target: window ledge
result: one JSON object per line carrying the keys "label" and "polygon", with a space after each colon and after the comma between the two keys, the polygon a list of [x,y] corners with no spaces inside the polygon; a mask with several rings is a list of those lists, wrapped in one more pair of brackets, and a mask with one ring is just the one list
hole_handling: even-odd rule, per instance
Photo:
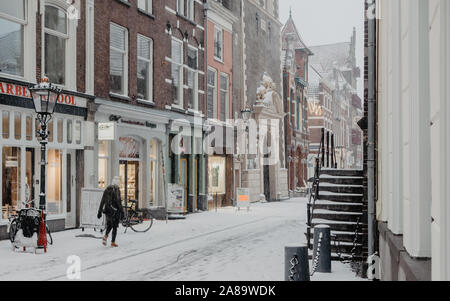
{"label": "window ledge", "polygon": [[222,64],[224,64],[224,61],[221,59],[215,56],[214,55],[214,60]]}
{"label": "window ledge", "polygon": [[197,23],[196,23],[192,20],[188,18],[187,17],[182,15],[177,12],[176,16],[192,24],[192,25],[197,26]]}
{"label": "window ledge", "polygon": [[156,16],[146,11],[139,8],[138,9],[137,8],[138,12],[144,15],[145,15],[150,18],[154,20],[155,20],[156,17],[154,17]]}
{"label": "window ledge", "polygon": [[181,105],[174,104],[171,106],[171,110],[174,111],[182,113],[184,113],[185,115],[186,111],[183,107],[179,106]]}
{"label": "window ledge", "polygon": [[129,1],[121,0],[116,0],[116,1],[129,7],[131,6],[131,3],[127,2]]}
{"label": "window ledge", "polygon": [[156,105],[155,102],[147,100],[141,99],[137,98],[139,99],[137,99],[138,103],[144,104],[152,106],[155,106]]}
{"label": "window ledge", "polygon": [[130,97],[123,95],[110,92],[109,95],[110,97],[123,100],[130,101],[131,99]]}

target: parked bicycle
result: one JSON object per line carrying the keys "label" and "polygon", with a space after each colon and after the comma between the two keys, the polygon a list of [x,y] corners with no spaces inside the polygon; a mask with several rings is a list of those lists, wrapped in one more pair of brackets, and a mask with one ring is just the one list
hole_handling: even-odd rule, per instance
{"label": "parked bicycle", "polygon": [[[22,229],[24,236],[28,237],[32,237],[36,232],[39,236],[39,232],[41,220],[41,212],[43,211],[35,208],[24,208],[19,211],[18,214],[8,214],[9,226],[9,237],[10,241],[14,244],[17,234]],[[52,245],[53,241],[50,230],[46,222],[45,213],[44,218],[47,236],[47,240],[48,244]],[[28,207],[31,205],[27,202],[24,207]]]}
{"label": "parked bicycle", "polygon": [[148,210],[143,210],[138,208],[138,202],[134,200],[130,200],[128,203],[131,204],[130,206],[127,205],[125,209],[125,216],[122,222],[123,227],[125,227],[125,234],[130,227],[134,232],[140,233],[144,233],[150,230],[153,224],[154,219],[151,214]]}

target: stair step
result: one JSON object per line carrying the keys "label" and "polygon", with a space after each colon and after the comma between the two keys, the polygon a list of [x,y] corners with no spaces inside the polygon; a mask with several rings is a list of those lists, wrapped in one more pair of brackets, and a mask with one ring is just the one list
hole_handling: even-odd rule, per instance
{"label": "stair step", "polygon": [[[338,241],[341,243],[353,243],[355,238],[355,234],[354,232],[346,231],[331,231],[332,245],[334,241]],[[358,233],[358,242],[361,242],[365,235],[366,237],[367,233]],[[311,231],[311,239],[315,238],[314,237],[314,231]],[[307,235],[307,233],[304,234]]]}
{"label": "stair step", "polygon": [[320,209],[318,210],[314,210],[313,217],[313,219],[319,219],[331,221],[353,222],[356,224],[357,221],[362,219],[363,215],[361,212],[343,212],[324,210]]}
{"label": "stair step", "polygon": [[[330,226],[330,230],[332,231],[355,232],[356,222],[334,221],[317,219],[313,219],[311,223],[312,228],[313,228],[318,225],[326,225]],[[360,224],[360,232],[362,233],[366,232],[367,225],[363,224]],[[313,232],[313,229],[311,229],[311,232]]]}
{"label": "stair step", "polygon": [[334,169],[330,169],[325,168],[321,169],[321,175],[327,174],[325,175],[340,176],[355,176],[362,177],[363,175],[363,171],[361,170],[350,170]]}
{"label": "stair step", "polygon": [[[363,208],[364,208],[364,204],[360,203],[342,203],[334,202],[319,200],[320,201],[316,201],[315,207],[316,211],[317,209],[322,210],[327,210],[343,212],[362,212]],[[309,207],[312,205],[308,205]]]}
{"label": "stair step", "polygon": [[322,175],[320,178],[320,183],[327,183],[343,185],[358,185],[362,186],[364,178],[360,177],[335,177],[327,175]]}
{"label": "stair step", "polygon": [[339,185],[327,183],[320,183],[319,190],[319,196],[324,192],[330,192],[344,194],[360,194],[360,195],[364,193],[364,187],[360,185]]}
{"label": "stair step", "polygon": [[331,192],[320,191],[319,193],[318,200],[326,200],[340,202],[350,202],[348,203],[362,202],[364,201],[364,197],[362,193],[352,194],[335,193]]}

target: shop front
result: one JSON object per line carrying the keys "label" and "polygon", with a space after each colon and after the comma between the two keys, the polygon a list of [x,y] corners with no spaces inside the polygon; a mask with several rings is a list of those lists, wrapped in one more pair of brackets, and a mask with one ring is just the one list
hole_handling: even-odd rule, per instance
{"label": "shop front", "polygon": [[120,177],[120,188],[122,201],[129,206],[131,201],[136,201],[140,209],[148,209],[154,211],[165,209],[165,175],[162,162],[167,159],[167,142],[166,127],[169,119],[155,110],[147,109],[137,109],[129,105],[96,99],[96,102],[99,106],[95,117],[97,128],[96,158],[97,164],[96,174],[99,189],[105,189],[115,177]]}
{"label": "shop front", "polygon": [[[40,126],[35,114],[26,83],[13,81],[6,79],[0,79],[0,160],[2,179],[0,184],[2,208],[0,219],[0,239],[6,239],[6,226],[8,222],[8,217],[15,214],[27,204],[34,207],[39,207],[40,181],[40,139],[37,134]],[[83,167],[85,143],[85,134],[88,96],[64,91],[60,98],[56,111],[49,125],[50,134],[48,139],[46,176],[47,210],[49,226],[55,231],[76,227],[78,222],[77,207],[79,194],[78,192],[83,185],[84,173]]]}

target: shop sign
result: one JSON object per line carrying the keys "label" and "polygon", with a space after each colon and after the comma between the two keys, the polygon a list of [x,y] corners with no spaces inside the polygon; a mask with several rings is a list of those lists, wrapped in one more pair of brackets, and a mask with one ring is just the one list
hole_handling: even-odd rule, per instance
{"label": "shop sign", "polygon": [[99,123],[98,126],[98,139],[101,141],[111,141],[115,140],[116,124],[117,123],[112,122],[110,123]]}
{"label": "shop sign", "polygon": [[185,207],[185,197],[184,195],[185,191],[184,187],[181,186],[176,184],[168,184],[168,190],[167,207],[167,211],[168,213],[179,214],[184,213]]}
{"label": "shop sign", "polygon": [[250,208],[250,192],[249,188],[237,188],[236,191],[237,207],[240,208]]}
{"label": "shop sign", "polygon": [[[0,81],[0,94],[30,99],[30,102],[32,98],[27,86],[19,85],[15,84],[5,83]],[[85,99],[78,98],[73,95],[61,94],[58,99],[58,103],[60,104],[79,107],[85,108],[87,107],[87,103]]]}

